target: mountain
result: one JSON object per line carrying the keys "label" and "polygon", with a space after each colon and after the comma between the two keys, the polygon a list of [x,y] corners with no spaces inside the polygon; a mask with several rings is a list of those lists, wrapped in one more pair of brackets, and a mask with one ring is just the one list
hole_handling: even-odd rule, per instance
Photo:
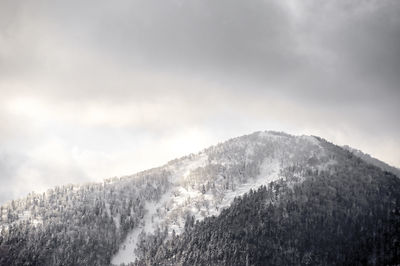
{"label": "mountain", "polygon": [[109,179],[101,183],[57,187],[42,194],[33,193],[22,199],[13,201],[0,207],[0,265],[104,265],[134,262],[139,265],[256,265],[325,264],[344,264],[356,262],[360,264],[383,264],[399,263],[399,202],[400,180],[392,173],[381,169],[343,148],[332,144],[318,137],[289,135],[284,133],[267,131],[255,133],[232,139],[199,152],[169,162],[163,166],[129,176]]}

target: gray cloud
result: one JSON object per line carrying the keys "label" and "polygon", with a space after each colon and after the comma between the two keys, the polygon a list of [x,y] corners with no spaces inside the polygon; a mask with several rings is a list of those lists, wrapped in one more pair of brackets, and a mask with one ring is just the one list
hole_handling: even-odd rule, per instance
{"label": "gray cloud", "polygon": [[[352,145],[400,167],[399,147],[400,80],[400,4],[395,0],[363,0],[324,2],[313,0],[299,2],[291,0],[247,1],[176,0],[160,1],[150,0],[120,1],[43,1],[1,1],[0,7],[0,152],[4,155],[0,165],[0,182],[9,182],[0,191],[4,196],[0,202],[31,191],[36,180],[43,187],[70,182],[99,180],[110,175],[126,174],[162,163],[172,158],[224,139],[257,130],[274,129],[300,134],[316,134],[340,144]],[[151,151],[162,146],[158,156],[151,156]],[[16,187],[28,179],[27,186]],[[100,163],[108,167],[97,167]]]}

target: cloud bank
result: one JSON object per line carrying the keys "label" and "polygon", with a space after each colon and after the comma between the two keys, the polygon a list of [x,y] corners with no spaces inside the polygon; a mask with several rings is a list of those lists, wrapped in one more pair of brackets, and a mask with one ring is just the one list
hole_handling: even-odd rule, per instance
{"label": "cloud bank", "polygon": [[298,1],[181,0],[89,1],[5,1],[0,2],[0,181],[0,203],[33,191],[42,191],[54,185],[95,181],[108,177],[134,173],[238,135],[266,129],[280,130],[295,134],[312,134],[321,136],[339,144],[346,144],[362,150],[395,166],[400,167],[399,115],[400,111],[400,4],[395,0],[364,0],[323,2],[314,0]]}

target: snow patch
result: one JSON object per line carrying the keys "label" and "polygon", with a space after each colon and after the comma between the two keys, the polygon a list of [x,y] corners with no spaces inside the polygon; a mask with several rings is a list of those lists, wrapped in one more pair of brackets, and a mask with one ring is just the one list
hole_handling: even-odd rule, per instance
{"label": "snow patch", "polygon": [[165,205],[166,201],[170,198],[171,194],[167,191],[161,198],[158,202],[146,202],[145,207],[146,212],[141,223],[139,227],[135,228],[129,233],[124,241],[121,245],[118,251],[113,257],[110,263],[114,265],[119,265],[123,263],[127,263],[134,262],[137,257],[134,251],[136,249],[139,239],[139,237],[142,232],[147,233],[154,233],[155,231],[162,221],[159,218],[157,214],[161,207]]}
{"label": "snow patch", "polygon": [[203,152],[199,154],[194,156],[194,158],[187,158],[182,162],[178,164],[173,164],[169,166],[170,169],[173,173],[170,180],[172,183],[176,183],[176,182],[187,178],[192,170],[194,170],[200,167],[204,167],[207,164],[208,160],[208,155]]}
{"label": "snow patch", "polygon": [[119,213],[117,214],[113,217],[113,220],[115,224],[117,230],[119,230],[120,226],[120,221],[121,217]]}
{"label": "snow patch", "polygon": [[270,158],[266,158],[263,162],[260,168],[260,174],[256,178],[252,179],[245,183],[238,185],[235,190],[227,192],[218,207],[211,215],[218,215],[225,208],[229,207],[233,201],[235,197],[241,196],[248,192],[252,189],[254,190],[258,188],[263,185],[267,185],[271,182],[278,180],[280,177],[279,175],[281,170],[281,166],[278,160]]}

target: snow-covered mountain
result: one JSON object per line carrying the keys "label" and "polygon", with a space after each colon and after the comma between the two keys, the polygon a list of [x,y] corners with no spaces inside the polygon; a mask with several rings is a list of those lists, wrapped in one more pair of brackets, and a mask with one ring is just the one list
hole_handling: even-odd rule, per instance
{"label": "snow-covered mountain", "polygon": [[[219,214],[222,209],[229,206],[234,198],[284,176],[294,182],[301,181],[305,170],[318,170],[325,169],[330,165],[336,164],[334,159],[325,151],[316,138],[307,136],[295,137],[283,133],[271,132],[260,132],[254,134],[237,138],[180,159],[172,161],[157,170],[167,172],[168,188],[157,201],[148,201],[145,206],[146,213],[140,225],[131,231],[112,260],[113,264],[127,263],[135,260],[138,255],[133,252],[137,247],[138,242],[146,238],[146,234],[152,234],[159,228],[168,231],[168,235],[180,234],[184,228],[186,216],[194,216],[194,220],[201,220],[208,216]],[[299,167],[295,171],[291,172],[289,177],[288,169],[292,168]],[[302,167],[307,164],[310,167]]]}
{"label": "snow-covered mountain", "polygon": [[42,194],[30,194],[26,198],[13,201],[0,208],[0,256],[0,263],[6,265],[34,264],[49,265],[99,265],[129,263],[144,256],[151,245],[160,244],[185,231],[185,226],[211,216],[217,216],[232,203],[235,198],[272,181],[284,180],[289,187],[301,182],[312,173],[324,172],[333,173],[349,153],[341,148],[317,137],[309,136],[294,136],[283,133],[266,131],[255,133],[232,139],[194,154],[170,161],[166,165],[130,176],[105,180],[102,184],[71,185],[54,188]]}

